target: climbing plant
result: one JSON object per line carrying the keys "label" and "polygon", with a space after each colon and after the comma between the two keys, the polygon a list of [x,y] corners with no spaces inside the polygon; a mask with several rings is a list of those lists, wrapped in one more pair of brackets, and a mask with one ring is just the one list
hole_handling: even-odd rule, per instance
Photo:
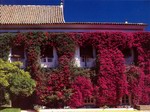
{"label": "climbing plant", "polygon": [[[31,76],[35,79],[37,83],[36,94],[37,103],[51,107],[55,107],[60,108],[66,105],[73,107],[77,107],[83,105],[85,97],[95,96],[97,105],[102,106],[106,105],[115,106],[119,104],[120,98],[127,94],[136,95],[136,99],[139,99],[140,104],[146,104],[150,102],[149,94],[150,92],[150,85],[148,80],[150,79],[150,46],[150,32],[138,32],[134,33],[122,32],[108,32],[76,33],[59,33],[37,32],[26,32],[28,33],[6,34],[2,34],[0,38],[0,58],[7,60],[9,51],[12,46],[23,46],[26,52],[27,56],[27,67],[26,69],[30,72]],[[81,46],[93,46],[96,50],[97,57],[96,61],[97,65],[94,69],[85,69],[77,68],[73,66],[73,61],[76,45]],[[59,64],[57,68],[47,70],[43,70],[40,66],[39,62],[41,50],[41,46],[55,47],[57,51]],[[127,80],[132,74],[130,70],[126,71],[126,66],[124,63],[125,60],[122,51],[127,48],[132,48],[136,49],[137,53],[137,63],[135,67],[138,66],[138,70],[137,70],[139,78],[135,78],[131,85],[129,80]],[[130,89],[136,86],[137,82],[142,82],[138,86],[139,92],[134,89]],[[135,101],[132,103],[137,104],[137,102]]]}

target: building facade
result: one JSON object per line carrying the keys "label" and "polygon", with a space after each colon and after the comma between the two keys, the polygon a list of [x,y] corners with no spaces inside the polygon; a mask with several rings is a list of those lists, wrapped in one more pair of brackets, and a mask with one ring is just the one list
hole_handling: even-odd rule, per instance
{"label": "building facade", "polygon": [[[35,103],[52,107],[61,107],[67,105],[74,107],[79,107],[83,105],[89,105],[104,106],[106,105],[111,107],[118,106],[133,106],[139,104],[150,104],[150,88],[149,84],[150,70],[150,32],[144,32],[144,30],[147,25],[143,23],[122,23],[80,22],[65,22],[63,11],[63,4],[60,5],[56,6],[10,5],[1,5],[0,10],[1,10],[0,23],[1,21],[0,30],[0,34],[1,38],[7,37],[8,42],[6,46],[1,44],[1,58],[6,59],[10,62],[21,61],[23,64],[22,68],[29,71],[31,75],[37,82],[37,86],[35,96],[30,103]],[[5,49],[7,45],[8,49]],[[47,81],[43,79],[47,79]]]}

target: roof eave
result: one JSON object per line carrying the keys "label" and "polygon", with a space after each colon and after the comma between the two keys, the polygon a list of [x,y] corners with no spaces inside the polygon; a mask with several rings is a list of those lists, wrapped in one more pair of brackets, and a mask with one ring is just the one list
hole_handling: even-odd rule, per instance
{"label": "roof eave", "polygon": [[144,26],[148,26],[148,24],[142,23],[116,23],[118,22],[114,23],[100,22],[65,22],[63,21],[60,23],[61,22],[57,23],[1,23],[1,25],[49,25],[56,24],[56,25],[60,24],[60,25],[64,24],[69,25],[69,24],[78,25],[133,25]]}
{"label": "roof eave", "polygon": [[70,22],[66,23],[49,23],[33,24],[2,24],[0,27],[2,29],[19,29],[30,30],[37,29],[41,30],[46,29],[61,29],[68,30],[66,29],[73,30],[81,30],[79,29],[84,30],[127,30],[144,31],[145,27],[146,29],[147,24],[136,24],[131,23],[127,24],[119,23],[75,23]]}

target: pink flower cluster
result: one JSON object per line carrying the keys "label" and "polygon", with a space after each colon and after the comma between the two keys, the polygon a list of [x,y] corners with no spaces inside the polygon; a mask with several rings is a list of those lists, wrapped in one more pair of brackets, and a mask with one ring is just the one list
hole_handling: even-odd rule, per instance
{"label": "pink flower cluster", "polygon": [[[99,106],[107,105],[114,106],[119,105],[121,98],[125,95],[129,94],[133,96],[133,104],[146,104],[150,103],[150,56],[150,32],[127,33],[129,32],[103,32],[81,33],[45,33],[39,32],[35,33],[29,32],[31,33],[21,34],[19,33],[14,40],[15,44],[20,45],[20,44],[24,45],[27,50],[28,63],[28,67],[33,77],[37,82],[37,90],[36,90],[38,102],[53,107],[57,107],[59,108],[68,105],[72,107],[76,107],[80,106],[84,104],[84,100],[88,97],[94,96],[96,99],[96,104]],[[73,66],[70,64],[74,55],[76,45],[83,46],[92,46],[96,48],[97,52],[97,59],[96,76],[94,76],[94,82],[91,77],[80,76],[75,77],[73,72],[71,70]],[[38,61],[40,50],[41,45],[55,46],[57,50],[58,54],[59,61],[59,65],[57,69],[44,72],[40,69]],[[121,51],[126,48],[136,48],[138,57],[137,60],[137,65],[126,67],[124,63],[124,57]]]}

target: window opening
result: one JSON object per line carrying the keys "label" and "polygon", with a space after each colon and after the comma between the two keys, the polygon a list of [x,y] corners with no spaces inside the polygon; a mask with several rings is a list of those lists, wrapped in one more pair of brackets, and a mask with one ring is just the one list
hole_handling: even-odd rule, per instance
{"label": "window opening", "polygon": [[80,49],[80,57],[82,58],[81,61],[84,62],[85,66],[87,66],[87,62],[89,61],[89,58],[93,58],[93,47],[91,46],[81,46]]}
{"label": "window opening", "polygon": [[21,46],[14,46],[16,47],[12,47],[11,52],[11,57],[12,61],[22,61],[20,60],[25,58],[24,55],[24,48]]}
{"label": "window opening", "polygon": [[85,97],[84,103],[87,104],[95,104],[95,101],[93,97],[87,97],[86,99]]}
{"label": "window opening", "polygon": [[125,64],[129,65],[134,64],[134,58],[135,54],[134,53],[134,49],[133,48],[129,49],[131,48],[124,48],[126,49],[122,50],[122,52],[124,56],[125,60]]}
{"label": "window opening", "polygon": [[124,58],[128,58],[128,57],[132,56],[131,49],[127,48],[122,51],[122,52],[124,56]]}
{"label": "window opening", "polygon": [[124,97],[123,95],[122,101],[122,105],[129,105],[129,97],[130,96],[126,95]]}

